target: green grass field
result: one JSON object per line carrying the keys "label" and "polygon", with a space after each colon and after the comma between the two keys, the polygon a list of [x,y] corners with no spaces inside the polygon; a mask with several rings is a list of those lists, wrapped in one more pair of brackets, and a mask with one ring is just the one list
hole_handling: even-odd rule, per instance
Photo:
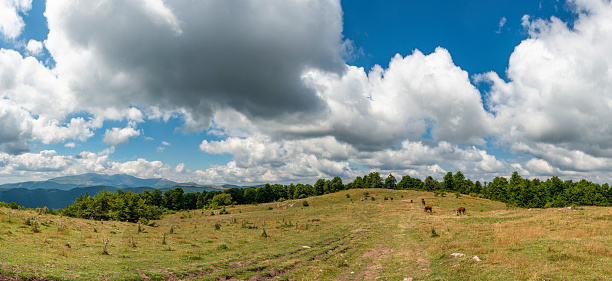
{"label": "green grass field", "polygon": [[[596,207],[567,209],[507,210],[505,204],[467,196],[434,197],[433,193],[376,189],[357,189],[307,199],[309,206],[303,206],[301,200],[227,208],[230,214],[211,216],[210,210],[198,210],[165,216],[152,227],[132,223],[86,220],[0,208],[0,280],[305,280],[606,280],[612,275],[612,209]],[[433,208],[433,213],[424,213],[421,197]],[[454,213],[458,207],[465,207],[468,214],[459,216]],[[361,200],[366,192],[377,200]],[[453,257],[451,253],[463,253],[464,257]],[[382,200],[386,196],[394,200]],[[482,261],[473,260],[474,255]]]}

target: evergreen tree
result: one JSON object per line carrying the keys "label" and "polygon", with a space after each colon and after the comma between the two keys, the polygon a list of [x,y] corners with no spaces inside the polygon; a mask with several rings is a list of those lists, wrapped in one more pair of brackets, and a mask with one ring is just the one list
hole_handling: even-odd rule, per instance
{"label": "evergreen tree", "polygon": [[388,174],[390,175],[385,179],[384,188],[391,189],[396,189],[396,179],[392,174]]}

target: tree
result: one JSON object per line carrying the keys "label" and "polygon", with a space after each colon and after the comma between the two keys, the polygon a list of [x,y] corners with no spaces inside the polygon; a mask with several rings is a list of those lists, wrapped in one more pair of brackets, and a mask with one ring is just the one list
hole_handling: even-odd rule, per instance
{"label": "tree", "polygon": [[244,199],[246,203],[247,204],[251,204],[257,202],[256,199],[257,193],[255,188],[245,188]]}
{"label": "tree", "polygon": [[345,188],[342,182],[342,180],[338,175],[331,180],[331,192],[336,192],[342,190],[346,189]]}
{"label": "tree", "polygon": [[365,187],[366,188],[382,188],[383,184],[382,183],[382,179],[379,173],[377,172],[371,172],[369,175],[364,177]]}
{"label": "tree", "polygon": [[456,184],[454,180],[452,172],[448,172],[444,177],[444,180],[442,184],[444,190],[451,191],[456,191]]}
{"label": "tree", "polygon": [[355,180],[353,182],[352,188],[364,188],[364,182],[362,177],[358,176],[357,176]]}
{"label": "tree", "polygon": [[457,191],[465,194],[466,190],[466,185],[467,185],[465,177],[461,172],[462,171],[458,171],[453,177],[453,179],[455,186],[455,191]]}
{"label": "tree", "polygon": [[213,197],[211,201],[211,204],[215,204],[218,206],[223,206],[232,205],[233,201],[232,196],[228,193],[221,193],[223,194],[218,194]]}
{"label": "tree", "polygon": [[184,192],[182,188],[179,187],[174,189],[166,191],[163,196],[164,202],[164,207],[171,210],[180,210],[184,209],[184,200],[183,196]]}
{"label": "tree", "polygon": [[314,189],[315,195],[320,195],[324,194],[325,190],[324,191],[325,180],[323,179],[318,179],[314,186]]}
{"label": "tree", "polygon": [[433,191],[439,189],[439,182],[431,177],[432,176],[428,176],[425,181],[424,186],[425,190],[428,191]]}
{"label": "tree", "polygon": [[200,194],[196,192],[194,193],[187,193],[183,195],[184,201],[184,208],[188,210],[192,210],[197,208],[197,200],[199,195]]}
{"label": "tree", "polygon": [[396,179],[392,174],[388,174],[390,175],[385,179],[384,188],[391,189],[395,189],[396,187]]}

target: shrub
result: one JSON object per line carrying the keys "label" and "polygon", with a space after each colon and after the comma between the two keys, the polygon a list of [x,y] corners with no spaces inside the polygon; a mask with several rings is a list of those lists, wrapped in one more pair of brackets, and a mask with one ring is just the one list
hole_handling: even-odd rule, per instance
{"label": "shrub", "polygon": [[346,198],[350,198],[350,194],[348,192],[346,195]]}
{"label": "shrub", "polygon": [[268,206],[266,210],[273,210],[273,207],[269,206],[269,208]]}
{"label": "shrub", "polygon": [[227,250],[228,248],[228,247],[225,243],[221,243],[223,244],[219,244],[217,247],[216,246],[217,250]]}
{"label": "shrub", "polygon": [[40,230],[37,222],[35,221],[34,220],[31,224],[31,229],[33,233],[40,233]]}
{"label": "shrub", "polygon": [[436,233],[438,232],[436,232],[434,227],[432,227],[431,230],[431,236],[432,238],[439,237],[439,234]]}
{"label": "shrub", "polygon": [[222,225],[218,222],[215,222],[214,227],[215,230],[220,230],[221,226]]}
{"label": "shrub", "polygon": [[302,200],[302,205],[305,207],[309,206],[308,202],[305,200],[303,202]]}

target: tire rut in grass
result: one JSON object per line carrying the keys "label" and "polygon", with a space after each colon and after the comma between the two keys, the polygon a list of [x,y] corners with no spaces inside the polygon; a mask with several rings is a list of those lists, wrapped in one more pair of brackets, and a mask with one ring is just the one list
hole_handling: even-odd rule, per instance
{"label": "tire rut in grass", "polygon": [[324,240],[313,244],[311,248],[300,248],[296,250],[292,250],[279,255],[274,255],[257,260],[253,260],[243,261],[245,266],[223,269],[213,273],[210,277],[210,280],[233,280],[248,276],[248,280],[266,280],[285,275],[317,259],[328,260],[332,254],[349,249],[348,244],[355,239],[354,235],[348,234],[343,236]]}

